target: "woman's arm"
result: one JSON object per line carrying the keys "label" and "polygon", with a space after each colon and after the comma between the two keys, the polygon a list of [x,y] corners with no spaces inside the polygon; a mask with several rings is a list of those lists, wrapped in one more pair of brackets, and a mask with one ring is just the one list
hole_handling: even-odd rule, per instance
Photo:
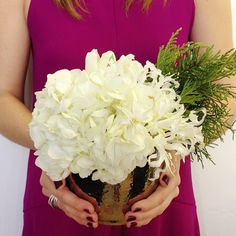
{"label": "woman's arm", "polygon": [[[24,84],[29,57],[30,43],[25,14],[24,9],[24,0],[0,0],[0,133],[7,137],[13,141],[27,147],[33,149],[34,146],[29,135],[28,125],[32,117],[30,112],[23,103]],[[53,193],[58,199],[58,206],[65,214],[81,224],[91,227],[98,227],[98,217],[92,204],[84,200],[77,197],[76,195],[69,191],[67,187],[63,185],[58,189],[56,189],[54,184],[43,172],[40,181],[42,188],[43,194],[49,197]]]}
{"label": "woman's arm", "polygon": [[28,129],[28,125],[31,119],[31,113],[23,103],[23,99],[24,85],[26,74],[29,57],[29,52],[30,42],[27,27],[24,11],[24,4],[23,0],[0,0],[0,133],[15,142],[29,148],[34,148],[34,146],[29,135]]}
{"label": "woman's arm", "polygon": [[[191,40],[197,42],[201,42],[207,45],[214,45],[216,50],[221,50],[222,53],[227,51],[233,48],[232,18],[231,7],[231,0],[195,0],[196,9],[195,12],[195,19],[193,25],[191,36]],[[235,116],[232,119],[232,123],[236,117],[236,99],[229,99],[229,109],[231,110],[231,114]],[[236,78],[226,78],[220,82],[226,84],[230,84],[236,87]]]}

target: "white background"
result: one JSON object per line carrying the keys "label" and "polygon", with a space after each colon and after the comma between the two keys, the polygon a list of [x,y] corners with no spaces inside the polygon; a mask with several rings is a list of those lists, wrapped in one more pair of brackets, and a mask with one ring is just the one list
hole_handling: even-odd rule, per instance
{"label": "white background", "polygon": [[[213,166],[211,163],[205,162],[205,169],[203,170],[200,163],[193,163],[193,177],[196,200],[197,200],[198,212],[202,236],[232,236],[236,235],[236,139],[232,141],[232,135],[228,132],[223,143],[218,142],[220,146],[211,151],[217,166]],[[20,236],[21,234],[23,220],[22,216],[23,199],[23,195],[25,184],[27,165],[28,150],[13,143],[0,136],[0,222],[0,235],[5,236]],[[233,7],[235,42],[236,46],[236,0],[232,1]]]}

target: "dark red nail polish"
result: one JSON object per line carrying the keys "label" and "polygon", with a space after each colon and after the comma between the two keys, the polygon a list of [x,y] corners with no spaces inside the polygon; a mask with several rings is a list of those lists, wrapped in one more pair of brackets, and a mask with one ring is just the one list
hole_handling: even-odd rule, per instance
{"label": "dark red nail polish", "polygon": [[89,215],[90,213],[88,209],[84,209],[84,212],[88,213]]}
{"label": "dark red nail polish", "polygon": [[93,224],[90,222],[88,222],[87,225],[89,227],[93,227]]}
{"label": "dark red nail polish", "polygon": [[62,184],[62,181],[54,181],[54,183],[57,190]]}
{"label": "dark red nail polish", "polygon": [[141,208],[137,208],[132,212],[136,213],[134,212],[138,212],[142,210]]}
{"label": "dark red nail polish", "polygon": [[89,216],[86,218],[86,219],[91,222],[94,222],[93,218]]}
{"label": "dark red nail polish", "polygon": [[129,216],[127,220],[127,222],[133,221],[137,219],[136,218],[135,216]]}
{"label": "dark red nail polish", "polygon": [[134,227],[138,225],[137,224],[136,222],[132,222],[130,226],[130,227]]}
{"label": "dark red nail polish", "polygon": [[162,179],[166,184],[167,186],[169,182],[169,177],[166,175],[164,175]]}

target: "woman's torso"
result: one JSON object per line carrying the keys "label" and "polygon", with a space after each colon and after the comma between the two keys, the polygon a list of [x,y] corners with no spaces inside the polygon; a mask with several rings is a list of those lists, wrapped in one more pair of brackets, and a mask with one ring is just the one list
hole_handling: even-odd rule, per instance
{"label": "woman's torso", "polygon": [[[143,63],[147,60],[155,62],[157,57],[157,53],[160,46],[168,41],[172,33],[181,27],[182,31],[179,36],[178,43],[181,44],[189,40],[194,16],[194,0],[169,0],[169,4],[164,8],[161,0],[154,0],[148,12],[142,12],[142,7],[140,1],[136,1],[130,8],[127,16],[124,12],[124,0],[88,0],[86,1],[90,14],[84,16],[84,19],[80,21],[74,19],[63,10],[58,8],[53,4],[53,0],[31,0],[27,17],[27,21],[31,43],[33,63],[33,92],[41,90],[46,82],[47,74],[51,73],[64,68],[70,69],[77,68],[83,69],[85,55],[94,48],[98,48],[99,54],[111,49],[118,57],[122,55],[131,53],[135,55],[136,59]],[[24,208],[27,209],[45,204],[47,204],[47,200],[41,193],[41,189],[39,184],[40,170],[34,164],[35,158],[31,150],[30,154]],[[179,201],[194,201],[192,191],[191,176],[189,162],[181,170],[182,180]]]}

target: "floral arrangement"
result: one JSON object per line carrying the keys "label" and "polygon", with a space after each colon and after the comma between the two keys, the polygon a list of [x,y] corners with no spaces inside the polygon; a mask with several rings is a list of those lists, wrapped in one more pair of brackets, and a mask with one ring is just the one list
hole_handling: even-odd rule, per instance
{"label": "floral arrangement", "polygon": [[82,179],[92,175],[92,179],[112,184],[120,183],[137,167],[144,167],[148,162],[151,167],[157,168],[153,179],[158,178],[162,163],[165,163],[165,168],[171,168],[171,157],[168,151],[175,150],[182,158],[194,152],[201,161],[204,156],[210,158],[205,146],[221,136],[224,128],[230,126],[229,121],[230,115],[227,108],[229,97],[236,97],[230,85],[223,85],[215,82],[223,78],[231,76],[236,74],[236,54],[233,50],[225,54],[213,53],[213,48],[190,42],[178,47],[176,43],[177,31],[165,47],[160,49],[156,66],[148,61],[144,66],[136,60],[133,55],[122,56],[117,60],[113,52],[109,51],[99,56],[97,50],[93,50],[86,55],[85,70],[74,69],[70,71],[65,69],[48,75],[45,87],[42,91],[36,92],[37,99],[33,113],[33,118],[30,124],[30,134],[35,144],[37,157],[36,164],[42,169],[55,181],[66,178],[70,173],[78,173]]}

